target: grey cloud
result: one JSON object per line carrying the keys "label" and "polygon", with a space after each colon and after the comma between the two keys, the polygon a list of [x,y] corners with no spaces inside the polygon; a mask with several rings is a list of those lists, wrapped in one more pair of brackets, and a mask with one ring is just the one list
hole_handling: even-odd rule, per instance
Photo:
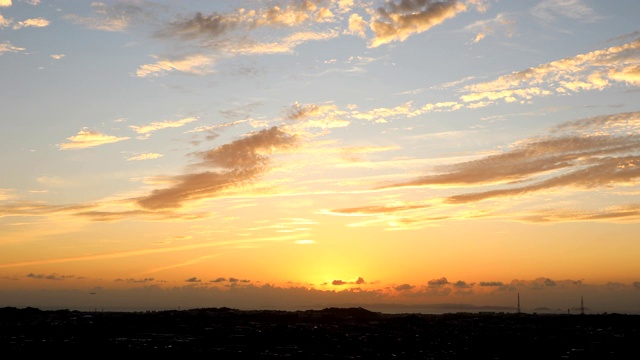
{"label": "grey cloud", "polygon": [[211,282],[215,283],[226,282],[227,280],[227,279],[223,277],[219,277],[214,280],[211,280]]}
{"label": "grey cloud", "polygon": [[358,277],[357,280],[353,281],[334,280],[332,281],[332,285],[340,286],[341,285],[349,285],[358,284],[358,285],[362,284],[366,284],[365,280],[361,277]]}
{"label": "grey cloud", "polygon": [[154,282],[155,280],[154,278],[150,278],[134,279],[132,278],[122,279],[119,278],[114,280],[115,282],[119,282],[138,283],[145,283]]}
{"label": "grey cloud", "polygon": [[504,283],[496,281],[492,281],[484,282],[482,280],[479,284],[479,286],[484,287],[500,287],[504,286]]}
{"label": "grey cloud", "polygon": [[408,284],[404,284],[400,285],[393,288],[397,291],[407,291],[415,288],[415,286]]}
{"label": "grey cloud", "polygon": [[25,276],[29,278],[48,280],[62,281],[68,278],[73,278],[76,276],[72,275],[61,275],[54,273],[49,275],[39,274],[30,273]]}
{"label": "grey cloud", "polygon": [[198,283],[202,281],[196,277],[191,277],[191,278],[184,280],[187,282],[194,283]]}
{"label": "grey cloud", "polygon": [[428,282],[428,286],[431,287],[438,287],[450,284],[448,280],[444,277],[443,277],[439,279],[433,279],[429,281]]}
{"label": "grey cloud", "polygon": [[640,290],[640,282],[633,282],[632,285],[634,288]]}
{"label": "grey cloud", "polygon": [[464,281],[463,281],[460,280],[454,283],[453,282],[453,286],[457,288],[463,288],[461,289],[472,288],[473,286],[473,284],[469,284]]}

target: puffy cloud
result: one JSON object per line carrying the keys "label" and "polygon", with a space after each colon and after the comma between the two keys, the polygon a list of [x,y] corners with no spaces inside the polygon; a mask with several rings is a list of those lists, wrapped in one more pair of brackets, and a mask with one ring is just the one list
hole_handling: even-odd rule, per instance
{"label": "puffy cloud", "polygon": [[140,126],[131,126],[129,127],[139,134],[149,134],[155,131],[168,128],[174,128],[181,127],[189,123],[194,122],[199,119],[195,117],[189,117],[181,119],[174,121],[170,121],[154,122],[148,125]]}
{"label": "puffy cloud", "polygon": [[225,190],[247,183],[268,170],[269,154],[282,148],[286,148],[294,145],[296,141],[295,137],[284,132],[277,127],[273,127],[255,133],[208,151],[193,154],[202,160],[198,166],[216,170],[181,175],[174,178],[175,184],[171,187],[152,191],[149,195],[136,199],[137,203],[144,208],[153,210],[180,207],[184,201],[213,197]]}
{"label": "puffy cloud", "polygon": [[504,283],[497,281],[481,281],[480,283],[479,281],[479,286],[484,287],[499,287],[504,286]]}
{"label": "puffy cloud", "polygon": [[214,70],[210,69],[214,62],[214,58],[204,55],[190,55],[181,59],[171,60],[167,59],[158,61],[154,63],[141,65],[135,73],[135,77],[163,76],[170,72],[177,71],[189,74],[198,75],[204,75],[209,74]]}
{"label": "puffy cloud", "polygon": [[423,32],[466,10],[467,6],[463,2],[456,0],[447,0],[439,2],[430,0],[404,0],[397,4],[394,2],[388,2],[385,7],[378,8],[378,15],[376,19],[372,21],[370,26],[373,31],[375,36],[370,43],[370,47],[377,47],[381,45],[396,41],[405,41],[409,36]]}
{"label": "puffy cloud", "polygon": [[66,56],[63,54],[53,54],[49,56],[53,59],[58,60],[59,60]]}
{"label": "puffy cloud", "polygon": [[0,7],[8,7],[12,5],[12,0],[0,0]]}
{"label": "puffy cloud", "polygon": [[199,279],[196,277],[192,277],[187,279],[186,278],[185,282],[196,283],[200,283],[201,281],[201,279]]}
{"label": "puffy cloud", "polygon": [[408,284],[404,284],[400,285],[393,288],[397,291],[407,291],[411,290],[415,288],[415,286]]}
{"label": "puffy cloud", "polygon": [[49,25],[50,23],[49,21],[43,18],[35,18],[31,19],[28,19],[14,24],[13,29],[17,30],[18,29],[26,27],[45,27]]}
{"label": "puffy cloud", "polygon": [[141,154],[128,158],[127,161],[138,161],[155,159],[163,156],[162,154],[154,153],[144,153],[142,154]]}
{"label": "puffy cloud", "polygon": [[365,32],[367,24],[359,14],[353,14],[349,17],[348,26],[348,32],[351,34],[357,35],[363,38],[367,37],[366,36]]}
{"label": "puffy cloud", "polygon": [[122,141],[130,139],[127,137],[118,137],[104,134],[93,131],[83,129],[75,135],[68,138],[69,142],[58,145],[61,150],[78,149],[93,147]]}
{"label": "puffy cloud", "polygon": [[448,280],[444,277],[441,277],[443,278],[429,280],[428,282],[428,286],[431,287],[439,287],[450,284]]}

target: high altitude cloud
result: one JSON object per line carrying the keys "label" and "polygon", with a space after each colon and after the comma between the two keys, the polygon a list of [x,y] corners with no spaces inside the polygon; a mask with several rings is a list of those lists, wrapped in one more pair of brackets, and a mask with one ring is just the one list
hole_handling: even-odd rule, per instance
{"label": "high altitude cloud", "polygon": [[210,169],[210,171],[182,175],[174,178],[175,185],[167,188],[155,190],[148,195],[137,199],[137,203],[144,208],[153,210],[180,207],[184,201],[213,197],[225,190],[247,183],[266,171],[269,160],[269,154],[279,149],[289,147],[295,144],[296,138],[284,132],[276,126],[255,133],[208,151],[199,152],[193,155],[201,159],[199,166]]}
{"label": "high altitude cloud", "polygon": [[[553,131],[591,128],[593,133],[584,135],[570,134],[521,141],[505,152],[462,163],[442,167],[443,173],[426,176],[391,186],[431,186],[440,185],[459,186],[504,185],[500,188],[487,191],[450,196],[447,201],[451,203],[467,203],[495,197],[512,196],[561,187],[569,187],[585,189],[634,183],[640,176],[640,134],[636,125],[634,134],[592,134],[603,130],[600,126],[604,124],[615,131],[637,124],[640,118],[640,112],[634,112],[579,120],[558,126]],[[521,186],[510,186],[514,184]]]}
{"label": "high altitude cloud", "polygon": [[170,72],[176,71],[196,75],[202,75],[211,73],[212,71],[211,67],[215,60],[211,57],[203,55],[191,55],[180,59],[170,60],[168,59],[160,60],[154,63],[141,65],[135,73],[135,77],[163,76]]}
{"label": "high altitude cloud", "polygon": [[370,26],[373,31],[375,36],[370,43],[371,48],[396,41],[405,41],[409,36],[423,32],[455,16],[459,13],[467,10],[467,5],[461,1],[455,0],[436,1],[428,0],[403,0],[397,4],[391,1],[386,3],[386,7],[378,7],[376,19],[372,21]]}
{"label": "high altitude cloud", "polygon": [[61,150],[75,149],[79,149],[93,147],[117,142],[129,139],[129,137],[118,137],[104,134],[88,130],[81,130],[75,135],[68,138],[69,142],[58,145]]}
{"label": "high altitude cloud", "polygon": [[626,83],[637,86],[640,84],[640,38],[632,42],[555,61],[499,77],[492,81],[465,86],[463,91],[468,93],[460,97],[463,102],[488,101],[502,100],[509,102],[520,100],[529,100],[534,97],[545,96],[592,90],[601,90],[612,85],[612,81]]}
{"label": "high altitude cloud", "polygon": [[162,154],[154,153],[145,153],[141,154],[134,156],[128,158],[127,161],[138,161],[155,159],[163,156]]}
{"label": "high altitude cloud", "polygon": [[531,12],[537,17],[545,21],[551,21],[555,19],[557,14],[568,18],[590,22],[597,20],[599,17],[592,9],[581,0],[544,0],[532,8]]}
{"label": "high altitude cloud", "polygon": [[129,127],[139,134],[143,134],[144,135],[149,134],[158,130],[169,128],[174,128],[181,127],[187,124],[199,120],[195,117],[188,117],[174,121],[170,121],[154,122],[148,125],[138,126],[131,126]]}
{"label": "high altitude cloud", "polygon": [[91,5],[95,16],[86,17],[75,14],[68,14],[64,16],[65,19],[75,24],[83,26],[90,29],[114,32],[124,31],[134,20],[139,20],[145,17],[144,10],[140,7],[132,3],[124,2],[119,2],[113,5],[109,5],[99,2],[92,2]]}

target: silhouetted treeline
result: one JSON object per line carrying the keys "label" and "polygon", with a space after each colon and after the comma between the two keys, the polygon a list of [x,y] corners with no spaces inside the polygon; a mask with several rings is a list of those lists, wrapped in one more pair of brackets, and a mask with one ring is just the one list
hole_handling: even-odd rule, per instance
{"label": "silhouetted treeline", "polygon": [[383,314],[360,308],[331,308],[303,311],[244,311],[228,308],[209,308],[185,310],[137,312],[90,312],[63,310],[47,311],[31,308],[0,308],[0,348],[4,355],[58,354],[87,356],[159,354],[181,356],[218,356],[222,358],[236,358],[269,359],[282,357],[303,359],[334,358],[391,359],[521,359],[526,358],[549,359],[636,359],[640,342],[640,316],[616,314],[586,315],[545,315],[502,313],[455,313],[436,315],[414,314]]}

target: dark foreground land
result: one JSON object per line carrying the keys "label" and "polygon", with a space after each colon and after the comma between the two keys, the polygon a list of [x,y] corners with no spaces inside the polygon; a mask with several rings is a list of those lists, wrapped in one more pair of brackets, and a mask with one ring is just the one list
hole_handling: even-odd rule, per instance
{"label": "dark foreground land", "polygon": [[615,314],[591,315],[548,315],[493,313],[457,313],[437,315],[374,313],[361,308],[328,308],[323,310],[287,312],[283,311],[243,311],[226,308],[211,308],[175,311],[139,312],[84,312],[64,310],[44,311],[33,308],[8,308],[0,308],[0,355],[8,359],[20,355],[78,355],[89,358],[111,355],[158,355],[216,359],[238,358],[257,359],[287,358],[308,359],[588,359],[640,359],[640,316]]}

